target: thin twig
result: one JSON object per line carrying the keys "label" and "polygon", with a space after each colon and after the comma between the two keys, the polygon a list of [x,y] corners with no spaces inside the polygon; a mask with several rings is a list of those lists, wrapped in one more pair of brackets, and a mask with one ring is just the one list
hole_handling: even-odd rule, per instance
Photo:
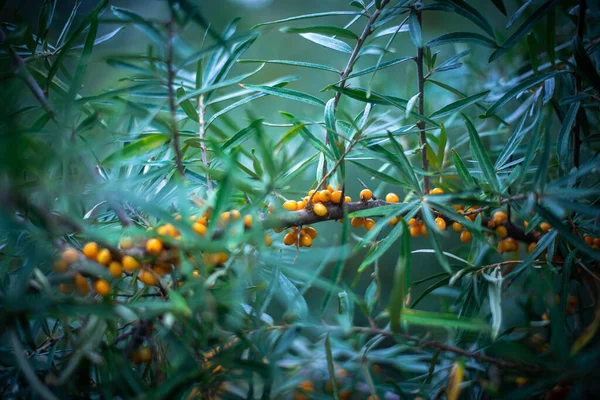
{"label": "thin twig", "polygon": [[[418,111],[420,115],[424,115],[424,85],[425,81],[423,59],[423,48],[421,45],[417,50],[417,55],[416,59],[417,67],[418,89]],[[428,171],[427,145],[426,134],[426,123],[422,120],[418,120],[417,125],[420,131],[421,159],[422,168],[424,172]],[[429,193],[430,187],[430,178],[428,175],[424,175],[423,180],[423,189],[425,194]],[[419,6],[415,11],[419,25],[422,27],[422,12]]]}
{"label": "thin twig", "polygon": [[205,113],[206,109],[204,101],[204,94],[200,94],[198,102],[199,129],[199,135],[201,151],[201,158],[204,165],[206,169],[206,175],[207,187],[210,192],[212,189],[212,183],[209,172],[210,164],[208,160],[206,143],[205,142],[206,135],[205,124]]}
{"label": "thin twig", "polygon": [[179,143],[179,134],[176,116],[176,106],[174,90],[175,71],[173,67],[173,41],[174,37],[173,26],[173,17],[167,24],[168,28],[168,38],[166,44],[166,56],[168,81],[167,84],[169,105],[171,116],[172,133],[173,137],[172,140],[175,153],[176,163],[178,173],[183,177],[185,176],[181,151]]}
{"label": "thin twig", "polygon": [[[579,168],[580,162],[580,153],[581,141],[580,136],[584,115],[584,111],[582,107],[580,107],[577,112],[576,118],[576,122],[573,133],[573,164],[575,168]],[[578,21],[577,28],[577,38],[583,46],[583,38],[585,31],[585,17],[587,6],[587,0],[580,0]],[[582,93],[582,80],[580,74],[576,74],[576,93]]]}

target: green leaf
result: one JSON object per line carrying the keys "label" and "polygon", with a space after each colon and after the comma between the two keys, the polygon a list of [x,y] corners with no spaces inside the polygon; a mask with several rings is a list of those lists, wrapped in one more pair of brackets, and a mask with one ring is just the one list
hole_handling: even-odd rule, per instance
{"label": "green leaf", "polygon": [[[418,193],[421,191],[421,187],[417,179],[413,168],[405,154],[401,144],[396,141],[392,135],[388,131],[388,137],[396,150],[396,156],[399,163],[395,163],[396,165],[408,180],[413,189]],[[390,161],[394,161],[392,158]]]}
{"label": "green leaf", "polygon": [[71,101],[75,99],[76,95],[80,89],[86,72],[94,45],[94,42],[96,38],[98,27],[98,19],[96,14],[91,20],[88,32],[82,53],[79,59],[78,65],[70,85],[68,96],[68,101]]}
{"label": "green leaf", "polygon": [[546,52],[550,61],[551,65],[554,66],[556,57],[555,53],[556,41],[556,8],[553,8],[548,12],[546,24],[545,39]]}
{"label": "green leaf", "polygon": [[517,9],[509,18],[506,25],[506,29],[508,29],[520,18],[524,11],[528,10],[526,9],[536,0],[527,0],[524,4]]}
{"label": "green leaf", "polygon": [[438,148],[437,157],[441,165],[443,163],[445,156],[445,152],[447,144],[447,133],[444,125],[442,123],[440,130],[440,135],[438,144]]}
{"label": "green leaf", "polygon": [[250,29],[254,29],[258,27],[263,26],[282,23],[297,20],[317,18],[335,16],[346,16],[348,15],[361,16],[365,14],[363,12],[349,11],[334,11],[332,12],[315,13],[297,16],[292,17],[273,21],[261,23],[255,25]]}
{"label": "green leaf", "polygon": [[289,89],[285,89],[281,88],[258,85],[243,85],[243,87],[251,90],[260,92],[266,94],[306,103],[312,105],[321,107],[325,106],[325,102],[318,98],[308,94],[301,92]]}
{"label": "green leaf", "polygon": [[454,12],[470,20],[482,29],[493,39],[494,35],[492,27],[482,14],[478,12],[475,8],[471,6],[464,0],[439,0],[435,3],[431,4],[432,8],[441,11],[449,11]]}
{"label": "green leaf", "polygon": [[476,33],[468,32],[454,32],[452,33],[444,34],[437,37],[428,42],[426,46],[433,47],[453,43],[472,43],[481,45],[486,47],[493,48],[497,48],[498,46],[496,42],[492,40],[485,36]]}
{"label": "green leaf", "polygon": [[594,87],[596,91],[600,92],[600,76],[597,70],[592,62],[589,57],[581,40],[577,35],[573,39],[574,56],[577,64],[578,69],[582,74],[585,79]]}
{"label": "green leaf", "polygon": [[[521,119],[521,120],[498,157],[495,164],[495,170],[501,170],[511,157],[518,148],[525,136],[525,135],[529,129],[524,129],[524,125],[530,113],[526,112]],[[534,117],[537,118],[538,114]]]}
{"label": "green leaf", "polygon": [[278,277],[279,279],[279,285],[281,289],[281,292],[288,302],[288,309],[295,313],[297,317],[301,320],[305,320],[308,315],[308,307],[304,297],[300,294],[298,290],[288,278],[281,272]]}
{"label": "green leaf", "polygon": [[324,341],[327,363],[328,370],[329,376],[329,380],[332,387],[332,391],[333,399],[339,400],[338,389],[336,379],[335,369],[334,364],[332,350],[329,333],[327,333]]}
{"label": "green leaf", "polygon": [[548,73],[529,77],[520,83],[509,90],[488,109],[485,114],[483,118],[489,118],[498,111],[506,104],[520,93],[525,90],[526,90],[547,80],[555,77],[560,75],[570,73],[570,71],[554,71]]}
{"label": "green leaf", "polygon": [[406,107],[405,114],[405,118],[408,118],[414,107],[420,95],[420,93],[417,93],[408,100]]}
{"label": "green leaf", "polygon": [[535,24],[540,20],[545,17],[548,11],[552,9],[558,2],[558,0],[548,0],[541,6],[532,13],[530,17],[519,26],[516,30],[501,46],[501,47],[492,53],[489,59],[490,63],[500,57],[520,40],[522,36],[523,36],[530,32]]}
{"label": "green leaf", "polygon": [[133,23],[135,27],[144,33],[153,41],[160,46],[164,45],[164,40],[163,36],[159,30],[152,23],[133,11],[123,8],[112,6],[111,10],[115,16],[124,21],[128,22]]}
{"label": "green leaf", "polygon": [[290,33],[314,33],[322,35],[343,37],[351,39],[358,39],[358,36],[353,32],[347,29],[337,27],[333,26],[310,26],[306,27],[299,27],[294,28],[292,27],[285,27],[280,29],[281,32]]}
{"label": "green leaf", "polygon": [[481,332],[490,330],[489,326],[485,321],[452,314],[432,312],[410,309],[402,309],[402,320],[408,324],[424,326],[470,330]]}
{"label": "green leaf", "polygon": [[351,54],[353,49],[346,43],[340,40],[332,38],[322,35],[311,33],[302,33],[299,35],[308,40],[325,47],[344,53]]}
{"label": "green leaf", "polygon": [[385,182],[395,186],[404,187],[412,190],[414,188],[408,184],[397,179],[387,174],[385,174],[367,166],[363,162],[351,161],[353,164],[367,172],[371,176],[383,182]]}
{"label": "green leaf", "polygon": [[448,285],[450,278],[446,273],[440,273],[444,275],[444,277],[424,290],[413,302],[410,306],[410,308],[413,308],[417,306],[420,302],[422,300],[428,295],[437,289],[444,286]]}
{"label": "green leaf", "polygon": [[111,154],[102,161],[102,166],[109,167],[130,160],[134,158],[147,156],[149,152],[158,148],[166,143],[170,138],[170,136],[162,134],[150,134],[134,142],[127,145]]}
{"label": "green leaf", "polygon": [[230,147],[238,146],[242,144],[248,140],[255,134],[256,130],[256,123],[252,122],[251,124],[244,128],[239,131],[235,134],[228,140],[225,142],[221,148],[221,150],[225,150]]}
{"label": "green leaf", "polygon": [[390,327],[393,332],[399,332],[401,327],[401,320],[405,297],[408,289],[410,270],[412,267],[411,259],[410,236],[407,223],[403,219],[394,229],[398,231],[401,238],[400,243],[399,253],[394,272],[393,285],[389,300],[388,309],[390,320]]}
{"label": "green leaf", "polygon": [[422,48],[422,35],[421,28],[416,11],[413,9],[411,9],[409,20],[409,31],[410,37],[414,45],[418,48]]}
{"label": "green leaf", "polygon": [[367,74],[384,69],[397,64],[414,59],[411,57],[401,57],[385,62],[381,63],[378,65],[370,67],[352,73],[345,79],[349,79]]}
{"label": "green leaf", "polygon": [[479,101],[484,99],[491,92],[488,90],[482,92],[465,98],[452,103],[431,114],[429,118],[437,118],[445,116],[450,115],[463,109]]}
{"label": "green leaf", "polygon": [[567,112],[564,117],[558,136],[557,143],[557,158],[563,170],[567,171],[572,160],[572,153],[569,147],[569,143],[571,143],[571,133],[580,105],[579,101],[575,103],[571,104]]}
{"label": "green leaf", "polygon": [[527,35],[527,40],[528,50],[532,66],[532,70],[537,75],[539,67],[538,50],[538,45],[537,41],[533,32],[532,32]]}
{"label": "green leaf", "polygon": [[432,246],[435,251],[436,258],[445,271],[452,275],[453,272],[447,260],[444,255],[443,250],[435,232],[439,230],[434,220],[433,214],[426,202],[423,202],[421,208],[422,212],[421,214],[427,228],[428,236],[430,242]]}
{"label": "green leaf", "polygon": [[198,123],[199,119],[198,114],[196,110],[189,99],[184,101],[181,100],[181,98],[185,97],[186,93],[185,89],[183,87],[179,87],[176,92],[177,97],[179,101],[179,104],[189,118]]}
{"label": "green leaf", "polygon": [[503,3],[503,0],[491,0],[492,2],[501,13],[505,16],[507,16],[507,11]]}
{"label": "green leaf", "polygon": [[495,192],[499,192],[500,186],[496,173],[486,150],[476,129],[466,115],[461,114],[466,124],[469,135],[471,153],[478,163],[486,180]]}
{"label": "green leaf", "polygon": [[324,65],[306,62],[289,60],[270,60],[248,59],[244,59],[242,60],[238,60],[238,63],[253,63],[274,64],[289,65],[293,66],[309,68],[321,70],[332,72],[338,74],[341,72],[335,68]]}
{"label": "green leaf", "polygon": [[398,223],[383,240],[367,255],[358,268],[358,273],[362,272],[370,265],[383,255],[395,242],[401,234],[403,224]]}

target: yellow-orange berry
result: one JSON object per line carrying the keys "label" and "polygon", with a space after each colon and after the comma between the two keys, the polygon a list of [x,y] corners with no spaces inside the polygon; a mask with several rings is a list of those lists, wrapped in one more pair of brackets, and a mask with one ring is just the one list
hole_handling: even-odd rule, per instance
{"label": "yellow-orange berry", "polygon": [[464,243],[465,243],[469,242],[472,238],[472,236],[471,232],[467,230],[463,230],[461,233],[460,237],[460,241]]}
{"label": "yellow-orange berry", "polygon": [[421,228],[420,226],[415,224],[416,225],[412,225],[409,230],[412,237],[418,237],[421,233]]}
{"label": "yellow-orange berry", "polygon": [[219,252],[218,254],[217,252],[217,261],[219,264],[223,264],[227,262],[229,260],[229,256],[227,253],[223,252]]}
{"label": "yellow-orange berry", "polygon": [[250,228],[252,225],[253,218],[252,215],[245,215],[244,218],[244,225],[246,228]]}
{"label": "yellow-orange berry", "polygon": [[588,235],[585,235],[584,238],[585,243],[590,246],[593,246],[594,238]]}
{"label": "yellow-orange berry", "polygon": [[131,272],[141,267],[140,263],[133,257],[128,255],[127,255],[122,258],[122,264],[124,268],[126,271]]}
{"label": "yellow-orange berry", "polygon": [[524,227],[527,228],[528,228],[528,225],[529,223],[526,219],[523,223]]}
{"label": "yellow-orange berry", "polygon": [[307,234],[303,234],[305,235],[301,235],[300,241],[300,245],[304,247],[310,247],[312,244],[312,238]]}
{"label": "yellow-orange berry", "polygon": [[161,263],[153,267],[154,272],[158,275],[162,277],[168,274],[172,271],[171,266],[171,265],[165,263]]}
{"label": "yellow-orange berry", "polygon": [[144,363],[149,362],[152,360],[152,353],[149,347],[144,346],[133,352],[131,356],[131,359],[134,364],[140,364]]}
{"label": "yellow-orange berry", "polygon": [[364,222],[364,218],[356,217],[358,218],[352,218],[351,220],[351,224],[354,228],[358,228],[362,226],[363,226]]}
{"label": "yellow-orange berry", "polygon": [[314,205],[313,210],[315,214],[322,217],[326,215],[327,215],[328,211],[326,206],[320,203],[318,203]]}
{"label": "yellow-orange berry", "polygon": [[292,200],[288,200],[283,203],[283,208],[288,211],[296,211],[298,208],[298,204],[296,201]]}
{"label": "yellow-orange berry", "polygon": [[498,211],[494,213],[493,217],[493,221],[498,225],[502,224],[507,221],[508,217],[506,213],[502,211]]}
{"label": "yellow-orange berry", "polygon": [[503,239],[507,237],[508,236],[508,232],[506,227],[502,225],[499,225],[495,230],[496,233],[499,238]]}
{"label": "yellow-orange berry", "polygon": [[79,252],[76,250],[72,248],[67,248],[69,249],[64,250],[62,254],[61,255],[61,259],[65,264],[70,265],[78,261],[79,257]]}
{"label": "yellow-orange berry", "polygon": [[387,202],[394,203],[398,203],[399,201],[399,197],[394,193],[388,193],[385,198],[386,203]]}
{"label": "yellow-orange berry", "polygon": [[301,210],[305,208],[307,203],[307,201],[303,199],[303,200],[297,202],[297,210]]}
{"label": "yellow-orange berry", "polygon": [[594,238],[593,241],[593,246],[598,247],[600,247],[600,238]]}
{"label": "yellow-orange berry", "polygon": [[330,201],[333,203],[337,204],[341,203],[342,199],[342,191],[338,190],[332,192],[330,197]]}
{"label": "yellow-orange berry", "polygon": [[272,239],[270,235],[266,234],[265,234],[264,238],[265,242],[265,245],[268,247],[272,245]]}
{"label": "yellow-orange berry", "polygon": [[306,392],[312,392],[314,391],[314,387],[313,382],[309,380],[305,380],[298,385],[298,389],[299,389]]}
{"label": "yellow-orange berry", "polygon": [[495,222],[493,220],[489,220],[487,223],[487,228],[490,229],[494,229],[496,226]]}
{"label": "yellow-orange berry", "polygon": [[393,226],[397,225],[401,220],[403,218],[395,216],[388,222],[388,225]]}
{"label": "yellow-orange berry", "polygon": [[443,189],[439,188],[436,187],[436,188],[431,189],[429,192],[430,195],[433,195],[444,194],[444,193]]}
{"label": "yellow-orange berry", "polygon": [[201,275],[199,270],[195,269],[194,269],[192,273],[192,276],[195,278],[199,278]]}
{"label": "yellow-orange berry", "polygon": [[159,254],[163,249],[163,245],[161,240],[156,238],[152,238],[147,241],[146,245],[146,249],[149,253],[154,254]]}
{"label": "yellow-orange berry", "polygon": [[241,214],[239,210],[235,209],[233,210],[231,210],[230,213],[231,220],[235,221],[241,218]]}
{"label": "yellow-orange berry", "polygon": [[104,265],[108,265],[112,260],[112,256],[109,249],[103,249],[101,250],[100,250],[97,256],[96,261],[100,264]]}
{"label": "yellow-orange berry", "polygon": [[208,225],[208,221],[206,217],[202,216],[198,217],[197,218],[195,221],[196,222],[204,225]]}
{"label": "yellow-orange berry", "polygon": [[132,248],[133,246],[133,239],[130,237],[123,237],[120,241],[120,247],[125,250],[128,250]]}
{"label": "yellow-orange berry", "polygon": [[304,228],[305,232],[313,239],[315,239],[317,237],[317,233],[316,229],[315,229],[311,227],[308,227]]}
{"label": "yellow-orange berry", "polygon": [[517,241],[513,238],[509,237],[505,239],[506,243],[507,251],[518,251],[519,247],[519,245]]}
{"label": "yellow-orange berry", "polygon": [[408,226],[412,226],[416,224],[417,220],[415,218],[411,218],[408,223]]}
{"label": "yellow-orange berry", "polygon": [[443,218],[439,217],[438,216],[435,220],[436,225],[437,225],[440,230],[446,230],[447,226],[446,222]]}
{"label": "yellow-orange berry", "polygon": [[83,296],[88,294],[90,290],[90,287],[88,282],[86,278],[82,275],[80,273],[76,273],[74,279],[75,284],[77,292],[78,295]]}
{"label": "yellow-orange berry", "polygon": [[373,195],[371,190],[369,189],[364,189],[360,192],[359,196],[362,202],[363,201],[367,201],[371,199]]}
{"label": "yellow-orange berry", "polygon": [[331,198],[331,193],[327,190],[321,190],[323,191],[319,192],[319,198],[321,202],[329,202]]}
{"label": "yellow-orange berry", "polygon": [[111,289],[110,283],[104,279],[100,279],[95,282],[95,283],[94,287],[96,292],[101,296],[105,297],[106,296],[110,293]]}
{"label": "yellow-orange berry", "polygon": [[423,224],[421,224],[420,227],[420,232],[423,236],[427,237],[428,235],[427,227]]}
{"label": "yellow-orange berry", "polygon": [[288,232],[284,237],[284,239],[283,240],[285,245],[293,245],[297,240],[297,233],[295,232]]}
{"label": "yellow-orange berry", "polygon": [[500,253],[503,253],[508,250],[506,248],[506,244],[505,240],[500,240],[498,243],[497,247],[497,251]]}
{"label": "yellow-orange berry", "polygon": [[143,270],[138,274],[138,279],[145,284],[149,286],[155,286],[158,282],[158,280],[151,272]]}
{"label": "yellow-orange berry", "polygon": [[116,278],[121,277],[123,270],[122,264],[116,261],[112,261],[109,265],[109,271],[112,277]]}
{"label": "yellow-orange berry", "polygon": [[352,202],[352,198],[349,196],[345,196],[344,199],[344,203],[347,203]]}
{"label": "yellow-orange berry", "polygon": [[551,225],[549,223],[545,222],[544,222],[540,224],[540,229],[545,233],[546,233],[551,229]]}
{"label": "yellow-orange berry", "polygon": [[182,216],[179,214],[178,214],[174,216],[174,220],[177,222],[181,221],[182,220]]}
{"label": "yellow-orange berry", "polygon": [[452,229],[456,232],[461,232],[463,229],[463,225],[456,221],[452,223]]}
{"label": "yellow-orange berry", "polygon": [[84,255],[88,258],[91,259],[96,259],[99,249],[98,244],[94,242],[90,242],[85,244],[82,250]]}
{"label": "yellow-orange berry", "polygon": [[370,231],[375,225],[376,224],[374,220],[369,218],[366,218],[364,221],[364,227],[366,231]]}
{"label": "yellow-orange berry", "polygon": [[207,231],[207,229],[206,225],[205,225],[197,222],[192,225],[192,229],[198,234],[202,236],[206,235]]}

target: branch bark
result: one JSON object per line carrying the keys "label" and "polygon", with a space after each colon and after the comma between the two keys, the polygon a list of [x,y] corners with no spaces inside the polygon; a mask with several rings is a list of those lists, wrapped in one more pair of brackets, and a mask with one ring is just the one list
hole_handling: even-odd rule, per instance
{"label": "branch bark", "polygon": [[185,175],[182,159],[182,155],[179,142],[179,134],[176,116],[176,109],[177,109],[175,100],[174,87],[175,71],[173,67],[173,20],[172,17],[168,24],[168,37],[166,45],[166,57],[168,81],[167,83],[168,89],[168,98],[170,111],[171,115],[172,139],[173,146],[175,153],[176,164],[177,170],[180,176],[184,177]]}
{"label": "branch bark", "polygon": [[[425,81],[423,61],[423,48],[422,46],[417,49],[416,65],[417,63],[418,92],[419,90],[418,101],[418,111],[420,115],[424,115],[424,85]],[[421,161],[423,171],[427,172],[428,170],[427,148],[426,131],[426,125],[424,121],[418,120],[417,125],[420,131]],[[430,187],[430,176],[425,175],[423,179],[423,186],[424,194],[429,193]],[[416,13],[419,25],[422,27],[422,12],[420,8],[416,8]]]}

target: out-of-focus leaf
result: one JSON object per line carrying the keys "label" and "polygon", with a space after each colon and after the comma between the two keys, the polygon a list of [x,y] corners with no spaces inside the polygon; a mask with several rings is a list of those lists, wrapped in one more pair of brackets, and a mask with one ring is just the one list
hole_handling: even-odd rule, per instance
{"label": "out-of-focus leaf", "polygon": [[127,161],[133,158],[147,155],[147,153],[165,144],[170,138],[168,135],[158,134],[150,134],[132,143],[127,145],[111,154],[102,161],[102,165],[107,167],[115,165],[119,163]]}
{"label": "out-of-focus leaf", "polygon": [[594,338],[595,338],[600,327],[600,299],[596,299],[596,303],[593,320],[575,340],[572,346],[571,351],[571,357],[577,354]]}
{"label": "out-of-focus leaf", "polygon": [[352,73],[345,79],[350,79],[355,77],[360,76],[384,69],[397,64],[414,59],[411,57],[400,57],[395,59],[378,64],[380,65],[366,68]]}
{"label": "out-of-focus leaf", "polygon": [[[120,31],[124,29],[124,27],[118,27],[118,28],[106,34],[95,39],[94,44],[95,45],[97,45],[106,42],[110,40],[117,35]],[[84,45],[77,45],[72,47],[72,49],[79,49],[84,47]]]}
{"label": "out-of-focus leaf", "polygon": [[577,35],[573,39],[574,56],[577,64],[578,70],[582,73],[584,78],[594,87],[596,91],[600,92],[600,76],[596,68],[590,59],[581,40]]}
{"label": "out-of-focus leaf", "polygon": [[491,26],[484,16],[473,7],[463,0],[439,0],[427,6],[431,9],[439,11],[454,12],[470,20],[482,29],[492,38],[494,38],[493,30]]}
{"label": "out-of-focus leaf", "polygon": [[397,186],[404,187],[411,189],[413,189],[413,187],[406,183],[399,180],[395,178],[390,175],[380,172],[379,171],[369,167],[362,162],[351,161],[353,164],[367,172],[371,176],[376,178],[381,181]]}
{"label": "out-of-focus leaf", "polygon": [[135,27],[144,33],[154,42],[159,45],[164,45],[164,40],[163,36],[159,30],[152,23],[133,11],[120,7],[112,6],[111,9],[114,15],[120,19],[127,22],[133,23]]}
{"label": "out-of-focus leaf", "polygon": [[470,96],[447,105],[436,111],[430,115],[430,118],[437,118],[449,115],[459,111],[483,99],[491,92],[487,90],[480,93]]}
{"label": "out-of-focus leaf", "polygon": [[496,42],[492,40],[485,36],[476,33],[468,32],[454,32],[452,33],[444,34],[437,37],[431,40],[427,44],[427,46],[432,47],[453,43],[472,43],[481,45],[486,47],[493,48],[497,48],[498,46]]}
{"label": "out-of-focus leaf", "polygon": [[243,87],[251,90],[260,92],[266,94],[284,98],[294,100],[321,107],[325,106],[325,102],[318,98],[309,94],[289,89],[285,89],[281,88],[258,85],[244,85]]}
{"label": "out-of-focus leaf", "polygon": [[358,39],[358,36],[353,32],[347,29],[341,28],[334,26],[309,26],[307,27],[285,27],[280,29],[280,31],[288,33],[314,33],[322,35],[343,37],[351,39]]}
{"label": "out-of-focus leaf", "polygon": [[461,114],[466,124],[469,135],[471,153],[477,161],[481,169],[486,180],[490,185],[494,191],[498,192],[500,187],[497,175],[492,164],[488,154],[475,127],[474,127],[467,115]]}
{"label": "out-of-focus leaf", "polygon": [[458,400],[460,396],[461,390],[461,384],[464,378],[464,364],[460,361],[455,361],[451,370],[446,388],[446,396],[447,400]]}
{"label": "out-of-focus leaf", "polygon": [[364,14],[363,12],[351,11],[335,11],[331,12],[316,13],[297,16],[292,17],[273,21],[261,23],[255,25],[250,29],[254,29],[261,26],[269,25],[287,22],[297,20],[317,18],[334,16],[349,15],[359,16]]}
{"label": "out-of-focus leaf", "polygon": [[300,36],[308,40],[325,47],[344,53],[351,54],[353,49],[346,43],[340,40],[332,38],[322,35],[311,33],[301,33]]}
{"label": "out-of-focus leaf", "polygon": [[404,305],[405,296],[408,289],[407,284],[408,282],[407,277],[412,267],[411,262],[410,241],[410,237],[407,224],[403,219],[394,229],[401,238],[399,253],[394,272],[394,276],[393,287],[390,296],[388,307],[390,318],[390,327],[393,332],[399,332],[401,325],[401,316]]}
{"label": "out-of-focus leaf", "polygon": [[523,13],[534,1],[535,0],[528,0],[516,11],[510,16],[508,20],[506,25],[506,29],[509,29],[520,17]]}
{"label": "out-of-focus leaf", "polygon": [[405,323],[414,325],[447,328],[461,329],[482,332],[490,331],[489,325],[484,320],[458,316],[454,314],[431,312],[405,308],[402,311],[401,317]]}
{"label": "out-of-focus leaf", "polygon": [[409,20],[409,31],[411,39],[414,45],[418,48],[422,48],[422,35],[420,23],[418,19],[416,11],[413,9],[411,9]]}
{"label": "out-of-focus leaf", "polygon": [[185,97],[186,93],[185,89],[183,87],[179,87],[176,92],[177,97],[179,100],[179,104],[189,118],[198,123],[199,119],[198,114],[196,110],[189,99],[181,102],[181,98]]}
{"label": "out-of-focus leaf", "polygon": [[566,171],[569,166],[572,154],[569,148],[569,143],[571,143],[571,131],[579,109],[580,103],[576,101],[576,103],[571,104],[564,118],[558,135],[557,144],[557,158],[563,170]]}
{"label": "out-of-focus leaf", "polygon": [[321,70],[327,71],[339,74],[341,72],[334,68],[325,65],[307,62],[300,61],[286,60],[270,60],[248,59],[238,60],[238,63],[251,63],[274,64],[289,65],[294,66],[303,67]]}
{"label": "out-of-focus leaf", "polygon": [[504,4],[503,5],[503,0],[491,0],[492,2],[501,13],[505,16],[507,16],[507,11]]}
{"label": "out-of-focus leaf", "polygon": [[436,233],[439,229],[436,224],[434,220],[433,214],[427,202],[423,202],[421,209],[422,213],[421,214],[427,228],[428,235],[429,241],[435,251],[436,258],[440,264],[450,275],[454,272],[451,269],[447,259],[445,257],[443,250],[439,241]]}
{"label": "out-of-focus leaf", "polygon": [[335,369],[333,359],[332,349],[329,334],[327,334],[325,338],[325,343],[324,341],[327,363],[328,370],[329,376],[329,380],[332,387],[332,395],[335,400],[339,400],[338,389],[336,380]]}

